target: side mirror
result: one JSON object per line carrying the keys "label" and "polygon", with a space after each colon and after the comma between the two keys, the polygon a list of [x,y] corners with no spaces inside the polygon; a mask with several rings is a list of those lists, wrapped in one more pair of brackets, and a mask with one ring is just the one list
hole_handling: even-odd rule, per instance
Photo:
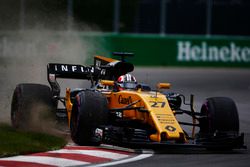
{"label": "side mirror", "polygon": [[157,89],[170,89],[171,85],[170,83],[158,83],[157,85]]}
{"label": "side mirror", "polygon": [[115,85],[114,81],[108,80],[101,80],[100,83],[105,86],[114,86]]}

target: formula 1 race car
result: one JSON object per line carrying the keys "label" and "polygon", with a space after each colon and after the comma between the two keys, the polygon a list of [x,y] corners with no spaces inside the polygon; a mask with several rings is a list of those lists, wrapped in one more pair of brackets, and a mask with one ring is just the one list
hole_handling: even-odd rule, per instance
{"label": "formula 1 race car", "polygon": [[[114,55],[122,57],[120,60],[99,56],[94,56],[94,65],[88,67],[80,65],[49,63],[47,67],[47,74],[50,87],[45,85],[37,84],[19,84],[15,89],[13,96],[11,110],[11,120],[14,127],[26,129],[29,125],[31,118],[33,112],[38,112],[35,108],[40,104],[46,104],[46,110],[52,110],[58,118],[66,118],[70,131],[72,140],[79,145],[93,145],[108,144],[135,148],[190,147],[225,150],[247,148],[244,145],[244,134],[239,134],[239,119],[236,105],[232,99],[225,97],[217,97],[207,98],[201,108],[200,112],[195,112],[193,105],[193,95],[190,96],[190,101],[188,104],[183,95],[176,93],[167,93],[162,89],[169,89],[171,85],[168,83],[160,83],[153,89],[146,84],[138,83],[134,77],[130,74],[134,69],[133,64],[125,61],[125,56],[132,56],[132,53],[127,53],[115,52]],[[66,96],[60,96],[60,87],[56,78],[65,78],[90,80],[91,84],[90,88],[80,88],[74,89],[66,88]],[[182,114],[186,114],[193,119],[189,122],[184,122],[178,121],[176,116]],[[191,126],[191,132],[187,132],[181,127],[185,125]],[[190,110],[182,109],[182,105],[190,106]],[[58,107],[59,102],[63,104],[63,108]],[[199,128],[198,132],[195,131],[195,127]]]}

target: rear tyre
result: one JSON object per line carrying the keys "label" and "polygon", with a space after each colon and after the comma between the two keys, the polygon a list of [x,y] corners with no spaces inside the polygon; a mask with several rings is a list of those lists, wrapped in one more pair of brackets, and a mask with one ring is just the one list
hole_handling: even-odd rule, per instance
{"label": "rear tyre", "polygon": [[96,129],[101,126],[106,124],[108,120],[108,114],[107,101],[106,97],[101,94],[101,93],[89,90],[85,90],[80,92],[76,95],[75,102],[74,101],[72,112],[70,124],[71,137],[74,142],[79,145],[100,145],[101,143],[102,133],[101,130],[98,136]]}
{"label": "rear tyre", "polygon": [[52,95],[49,87],[45,85],[37,84],[18,84],[15,89],[12,97],[11,110],[11,122],[13,127],[28,130],[32,130],[37,128],[40,130],[41,126],[45,124],[44,121],[46,119],[51,119],[52,115],[51,111],[55,111],[55,106],[52,100]]}

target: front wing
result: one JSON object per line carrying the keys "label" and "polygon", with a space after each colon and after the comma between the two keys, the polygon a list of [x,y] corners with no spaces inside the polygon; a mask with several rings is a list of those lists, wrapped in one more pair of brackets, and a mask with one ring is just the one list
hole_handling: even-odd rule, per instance
{"label": "front wing", "polygon": [[154,142],[150,141],[146,135],[147,132],[144,130],[136,129],[136,132],[132,134],[128,133],[124,133],[123,129],[119,128],[109,127],[105,127],[104,130],[102,139],[103,143],[108,144],[131,148],[136,149],[162,149],[166,150],[187,149],[204,149],[220,151],[221,150],[241,149],[245,149],[247,148],[244,144],[244,135],[243,133],[238,136],[218,136],[203,138],[199,138],[191,140],[188,141],[190,142],[184,143],[179,143],[174,141],[170,141]]}

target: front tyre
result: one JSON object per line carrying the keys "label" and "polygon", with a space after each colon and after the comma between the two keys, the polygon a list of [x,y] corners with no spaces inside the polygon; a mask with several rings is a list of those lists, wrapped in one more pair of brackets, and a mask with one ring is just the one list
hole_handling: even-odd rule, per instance
{"label": "front tyre", "polygon": [[231,148],[238,144],[236,143],[239,136],[239,118],[238,113],[235,102],[231,99],[226,97],[215,97],[211,98],[208,98],[201,108],[201,117],[199,121],[200,123],[200,130],[198,135],[201,142],[204,143],[210,147],[211,146],[216,146],[211,149],[218,149],[218,147],[217,146],[227,148],[225,149]]}
{"label": "front tyre", "polygon": [[79,145],[100,145],[101,143],[102,133],[100,128],[100,131],[99,136],[96,135],[98,135],[96,131],[99,127],[106,124],[108,120],[108,114],[107,101],[106,97],[101,94],[101,93],[89,90],[85,90],[78,93],[75,98],[75,103],[74,101],[72,112],[70,124],[71,137],[74,142]]}
{"label": "front tyre", "polygon": [[239,132],[239,118],[237,109],[235,103],[232,99],[224,97],[214,97],[212,98],[208,98],[206,102],[202,105],[201,111],[201,115],[204,117],[200,120],[200,133],[207,133],[212,134],[216,132],[220,132],[233,133],[238,134]]}

